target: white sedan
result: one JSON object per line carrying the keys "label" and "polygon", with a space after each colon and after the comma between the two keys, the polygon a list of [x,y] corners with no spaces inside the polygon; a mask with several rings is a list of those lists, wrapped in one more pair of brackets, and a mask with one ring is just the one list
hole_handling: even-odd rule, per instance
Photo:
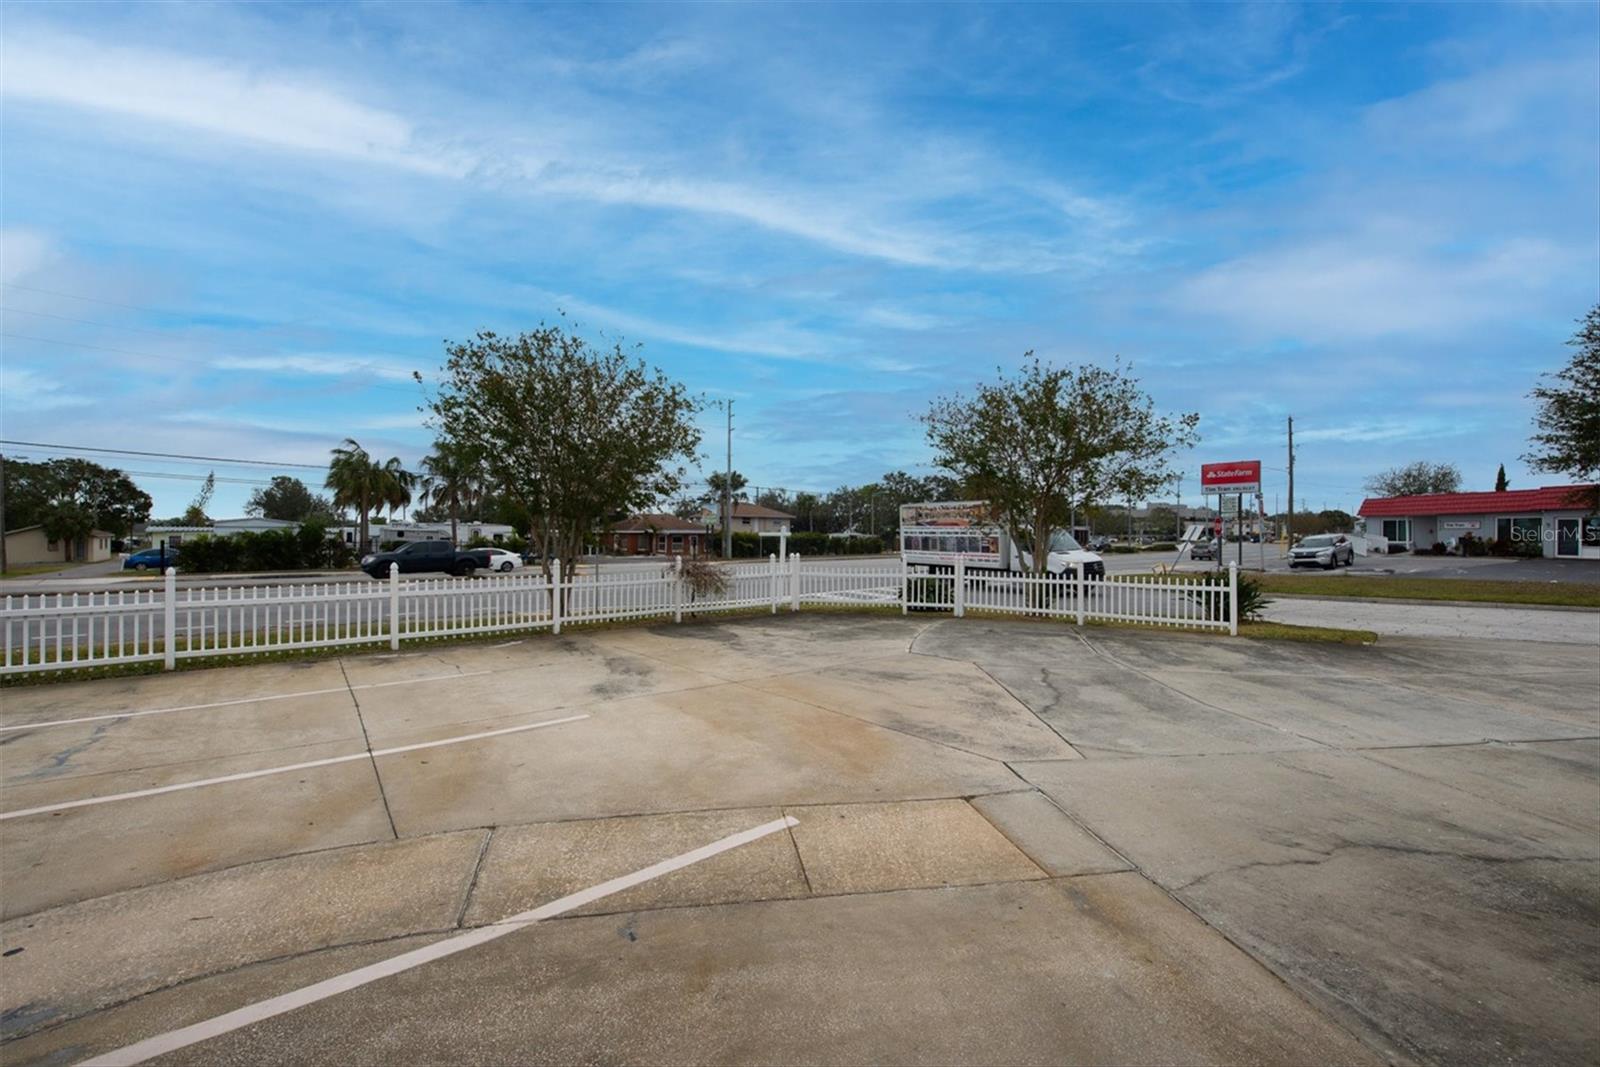
{"label": "white sedan", "polygon": [[522,559],[519,554],[500,548],[485,549],[489,558],[488,570],[499,572],[510,572],[522,566]]}

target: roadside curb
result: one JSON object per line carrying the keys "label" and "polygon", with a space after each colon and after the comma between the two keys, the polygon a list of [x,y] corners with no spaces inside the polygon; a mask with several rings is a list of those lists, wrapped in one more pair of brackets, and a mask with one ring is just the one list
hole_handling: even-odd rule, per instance
{"label": "roadside curb", "polygon": [[1519,609],[1598,614],[1600,609],[1575,605],[1554,605],[1491,601],[1473,601],[1377,597],[1343,596],[1275,592],[1268,590],[1263,593],[1269,599],[1309,600],[1328,603],[1343,603],[1392,604],[1468,608]]}

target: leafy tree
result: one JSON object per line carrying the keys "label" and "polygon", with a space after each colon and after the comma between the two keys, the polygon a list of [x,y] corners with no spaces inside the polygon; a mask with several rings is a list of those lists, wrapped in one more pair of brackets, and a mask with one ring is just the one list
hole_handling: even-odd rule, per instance
{"label": "leafy tree", "polygon": [[1506,492],[1509,488],[1509,483],[1503,462],[1498,469],[1494,489],[1495,492]]}
{"label": "leafy tree", "polygon": [[1340,509],[1326,509],[1316,513],[1320,524],[1320,532],[1348,532],[1354,529],[1355,516]]}
{"label": "leafy tree", "polygon": [[[1600,304],[1596,304],[1579,323],[1579,331],[1567,342],[1575,351],[1564,369],[1544,376],[1550,383],[1538,386],[1530,394],[1540,405],[1535,419],[1536,431],[1531,439],[1535,449],[1523,457],[1534,470],[1561,474],[1581,483],[1600,479]],[[1600,488],[1591,488],[1586,494],[1589,508],[1600,508]]]}
{"label": "leafy tree", "polygon": [[1460,490],[1461,476],[1459,469],[1452,464],[1418,461],[1407,465],[1390,469],[1368,479],[1365,484],[1366,491],[1376,497],[1387,497],[1454,493]]}
{"label": "leafy tree", "polygon": [[428,405],[443,436],[482,453],[492,482],[527,509],[547,575],[551,558],[571,567],[584,543],[614,515],[642,511],[681,492],[701,437],[692,420],[700,405],[682,387],[615,346],[601,351],[563,325],[541,325],[512,339],[484,331],[467,342],[447,345],[440,390]]}
{"label": "leafy tree", "polygon": [[61,543],[64,560],[71,561],[73,544],[81,538],[88,536],[94,527],[94,514],[87,507],[70,500],[60,500],[49,505],[41,516],[41,524],[48,540]]}
{"label": "leafy tree", "polygon": [[971,399],[958,395],[934,400],[924,420],[937,465],[959,477],[990,501],[1018,543],[1030,546],[1036,574],[1047,568],[1050,534],[1068,525],[1072,511],[1109,498],[1141,499],[1172,481],[1171,452],[1197,441],[1198,414],[1158,415],[1150,398],[1120,363],[1113,367],[1050,367],[1029,352],[1017,376],[1008,377],[1002,369],[995,384],[980,384]]}
{"label": "leafy tree", "polygon": [[794,509],[797,519],[803,519],[806,523],[806,528],[809,532],[815,529],[815,514],[821,502],[815,493],[799,492],[794,497]]}
{"label": "leafy tree", "polygon": [[383,506],[393,509],[409,501],[412,476],[405,470],[396,456],[380,464],[353,439],[347,437],[341,446],[334,449],[325,486],[334,492],[333,502],[335,507],[354,507],[358,510],[359,542],[364,551],[369,542],[369,516]]}
{"label": "leafy tree", "polygon": [[1178,516],[1175,508],[1164,505],[1153,505],[1150,510],[1145,525],[1145,532],[1161,537],[1177,537],[1180,533]]}
{"label": "leafy tree", "polygon": [[70,504],[90,512],[92,526],[122,538],[131,533],[134,523],[148,521],[153,501],[121,471],[81,459],[56,459],[37,463],[9,460],[5,464],[6,525],[12,529],[43,524],[47,511]]}
{"label": "leafy tree", "polygon": [[315,520],[330,522],[336,518],[335,510],[327,499],[315,493],[300,479],[279,474],[273,477],[268,486],[254,489],[245,506],[245,514],[272,519],[300,522]]}

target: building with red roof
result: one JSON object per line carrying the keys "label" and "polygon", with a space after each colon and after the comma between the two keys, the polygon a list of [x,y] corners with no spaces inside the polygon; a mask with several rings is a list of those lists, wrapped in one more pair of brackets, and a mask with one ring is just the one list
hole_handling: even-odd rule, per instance
{"label": "building with red roof", "polygon": [[1357,512],[1365,521],[1368,542],[1391,551],[1428,550],[1440,543],[1447,545],[1466,537],[1516,546],[1539,545],[1539,554],[1550,558],[1600,559],[1600,515],[1596,506],[1596,485],[1570,485],[1495,492],[1448,493],[1365,499]]}

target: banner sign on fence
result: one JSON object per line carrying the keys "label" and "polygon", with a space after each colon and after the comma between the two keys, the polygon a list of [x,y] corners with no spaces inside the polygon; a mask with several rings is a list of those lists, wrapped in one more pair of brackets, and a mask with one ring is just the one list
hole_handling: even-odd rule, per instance
{"label": "banner sign on fence", "polygon": [[1261,462],[1256,460],[1202,464],[1201,484],[1202,494],[1259,494],[1261,490]]}

